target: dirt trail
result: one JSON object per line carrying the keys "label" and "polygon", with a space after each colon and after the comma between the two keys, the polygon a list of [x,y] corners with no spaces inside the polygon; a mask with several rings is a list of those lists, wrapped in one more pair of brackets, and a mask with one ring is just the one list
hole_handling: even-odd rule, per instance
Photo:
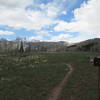
{"label": "dirt trail", "polygon": [[57,85],[51,92],[48,98],[48,100],[58,100],[59,96],[60,97],[62,90],[66,84],[70,75],[72,74],[73,70],[72,66],[69,64],[67,64],[67,66],[69,69],[69,70],[62,81],[61,80],[60,84]]}

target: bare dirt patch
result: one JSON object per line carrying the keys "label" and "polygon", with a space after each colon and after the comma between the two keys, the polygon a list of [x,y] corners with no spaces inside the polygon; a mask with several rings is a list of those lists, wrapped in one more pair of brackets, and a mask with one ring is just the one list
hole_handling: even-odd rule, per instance
{"label": "bare dirt patch", "polygon": [[72,73],[73,72],[73,68],[71,64],[67,64],[67,66],[69,69],[69,70],[62,81],[53,89],[48,97],[48,100],[58,100],[58,99],[60,96],[63,89],[67,82],[69,77]]}

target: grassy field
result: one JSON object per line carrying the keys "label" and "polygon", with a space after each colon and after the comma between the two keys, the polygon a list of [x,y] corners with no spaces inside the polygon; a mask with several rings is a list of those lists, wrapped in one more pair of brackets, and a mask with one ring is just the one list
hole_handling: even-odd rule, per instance
{"label": "grassy field", "polygon": [[88,57],[91,56],[95,56],[100,54],[98,53],[94,53],[76,52],[69,52],[65,53],[40,53],[22,54],[24,55],[16,54],[0,54],[0,100],[47,100],[48,95],[53,88],[61,81],[67,72],[69,70],[66,70],[67,66],[66,63],[69,63],[73,65],[74,71],[70,77],[68,82],[66,86],[63,90],[63,92],[59,100],[97,100],[97,68],[94,67],[89,61]]}

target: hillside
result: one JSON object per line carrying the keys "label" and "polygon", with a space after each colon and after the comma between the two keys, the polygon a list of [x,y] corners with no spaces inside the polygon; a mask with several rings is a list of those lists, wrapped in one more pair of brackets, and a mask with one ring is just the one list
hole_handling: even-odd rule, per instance
{"label": "hillside", "polygon": [[54,52],[59,51],[57,52],[62,51],[66,51],[66,48],[68,44],[69,43],[61,41],[57,42],[47,42],[33,41],[29,41],[25,40],[22,38],[17,38],[14,40],[9,40],[11,41],[4,39],[0,39],[0,50],[1,54],[3,52],[15,52],[19,51],[19,50],[22,44],[23,46],[23,48],[25,52],[32,52],[30,51],[34,52],[32,51],[36,52],[40,52],[38,51],[45,52]]}
{"label": "hillside", "polygon": [[95,52],[96,51],[100,51],[100,38],[94,38],[96,39],[91,39],[77,43],[74,44],[67,47],[67,50],[70,51],[90,51]]}
{"label": "hillside", "polygon": [[[14,40],[9,40],[11,41],[4,39],[0,39],[0,51],[1,53],[6,52],[18,52],[21,46],[21,45],[24,47],[22,47],[25,53],[26,52],[59,52],[74,51],[90,51],[94,52],[96,51],[100,51],[100,38],[91,39],[77,43],[71,44],[67,42],[62,41],[56,42],[48,42],[32,41],[28,41],[22,38],[17,38]],[[22,41],[22,44],[21,43]]]}

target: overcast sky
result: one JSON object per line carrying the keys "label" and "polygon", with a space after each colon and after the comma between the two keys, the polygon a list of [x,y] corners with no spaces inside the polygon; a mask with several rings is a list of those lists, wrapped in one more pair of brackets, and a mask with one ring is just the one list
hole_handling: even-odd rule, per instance
{"label": "overcast sky", "polygon": [[18,37],[26,37],[30,40],[53,41],[60,41],[77,42],[92,38],[99,38],[100,36],[100,0],[0,0],[0,38],[12,39]]}

